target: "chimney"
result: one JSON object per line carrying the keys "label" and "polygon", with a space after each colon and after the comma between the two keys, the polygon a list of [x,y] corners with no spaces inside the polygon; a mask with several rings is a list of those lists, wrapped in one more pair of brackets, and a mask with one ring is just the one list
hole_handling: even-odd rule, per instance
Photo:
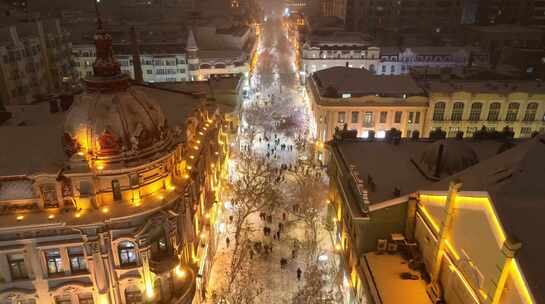
{"label": "chimney", "polygon": [[132,26],[130,32],[131,36],[131,40],[133,55],[132,53],[133,60],[134,74],[134,78],[135,82],[139,83],[143,83],[143,75],[140,57],[140,53],[138,41],[136,31],[134,26]]}
{"label": "chimney", "polygon": [[434,176],[436,177],[440,177],[441,169],[441,162],[443,155],[444,150],[444,146],[442,142],[439,147],[439,148],[437,156],[435,169]]}

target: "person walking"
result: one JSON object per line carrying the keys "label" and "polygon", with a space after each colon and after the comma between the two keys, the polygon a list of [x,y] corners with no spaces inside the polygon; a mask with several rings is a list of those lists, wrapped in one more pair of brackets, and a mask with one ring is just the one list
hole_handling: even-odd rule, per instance
{"label": "person walking", "polygon": [[228,236],[226,239],[226,248],[229,248],[230,242],[230,240]]}
{"label": "person walking", "polygon": [[297,271],[297,280],[300,281],[300,279],[301,281],[302,271],[298,266]]}

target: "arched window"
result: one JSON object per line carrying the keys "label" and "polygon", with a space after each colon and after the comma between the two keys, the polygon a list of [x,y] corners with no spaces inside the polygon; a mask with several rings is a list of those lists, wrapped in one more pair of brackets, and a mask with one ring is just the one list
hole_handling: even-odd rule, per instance
{"label": "arched window", "polygon": [[506,121],[515,121],[517,118],[518,113],[520,105],[519,103],[509,103],[507,112],[506,117]]}
{"label": "arched window", "polygon": [[482,103],[478,102],[471,104],[471,106],[469,118],[470,121],[479,121],[482,109]]}
{"label": "arched window", "polygon": [[462,119],[463,112],[464,108],[464,106],[463,102],[458,102],[454,103],[452,112],[451,116],[451,120],[454,121],[461,121]]}
{"label": "arched window", "polygon": [[534,102],[527,104],[527,106],[526,111],[524,117],[524,121],[533,121],[535,120],[538,104]]}
{"label": "arched window", "polygon": [[499,115],[501,106],[501,104],[497,102],[495,102],[490,104],[487,120],[490,121],[496,121],[499,119]]}
{"label": "arched window", "polygon": [[136,264],[137,260],[136,250],[135,245],[133,242],[129,241],[123,241],[119,243],[118,247],[118,251],[119,255],[120,265],[124,266]]}
{"label": "arched window", "polygon": [[446,104],[443,102],[439,102],[435,104],[434,111],[432,119],[434,121],[440,121],[444,120],[444,116],[445,108]]}

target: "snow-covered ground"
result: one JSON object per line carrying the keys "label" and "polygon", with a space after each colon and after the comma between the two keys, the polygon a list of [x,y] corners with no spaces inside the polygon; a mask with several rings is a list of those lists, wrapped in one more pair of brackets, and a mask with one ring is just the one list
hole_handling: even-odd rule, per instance
{"label": "snow-covered ground", "polygon": [[[279,20],[266,22],[260,41],[258,59],[255,72],[250,81],[252,94],[243,106],[243,110],[255,104],[264,107],[268,104],[277,117],[290,117],[295,123],[294,130],[279,130],[273,127],[265,129],[247,125],[243,121],[237,149],[251,149],[258,154],[267,157],[276,165],[287,164],[295,165],[299,156],[296,147],[296,138],[308,139],[308,107],[301,95],[301,86],[295,66],[295,53]],[[269,236],[264,236],[263,229],[264,223],[256,213],[248,220],[255,229],[250,238],[254,241],[260,241],[273,244],[272,254],[267,257],[255,255],[252,260],[252,276],[266,287],[256,303],[289,303],[291,298],[304,281],[304,252],[299,251],[295,259],[291,258],[294,245],[294,240],[302,241],[306,239],[304,224],[289,216],[284,222],[281,214],[273,215],[273,224],[268,224],[275,232],[280,221],[286,225],[279,241]],[[220,237],[220,243],[215,257],[207,290],[209,295],[208,303],[213,303],[210,295],[219,290],[225,279],[225,275],[229,267],[231,248],[226,247],[226,238],[234,239],[233,232],[234,228],[227,224],[227,229]],[[330,257],[334,257],[334,248],[329,233],[322,228],[319,232],[320,252]],[[248,147],[245,132],[251,128],[257,129],[257,133],[252,146]],[[280,258],[288,258],[288,267],[280,268]],[[303,280],[297,281],[297,267],[303,269]],[[283,150],[273,142],[276,138],[288,148]],[[228,223],[229,211],[223,214],[224,222]],[[325,216],[326,202],[323,206]]]}

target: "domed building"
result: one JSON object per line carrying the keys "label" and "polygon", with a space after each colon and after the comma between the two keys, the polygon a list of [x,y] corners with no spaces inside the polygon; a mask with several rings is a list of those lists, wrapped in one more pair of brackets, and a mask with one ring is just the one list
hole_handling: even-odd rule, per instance
{"label": "domed building", "polygon": [[[136,303],[191,303],[196,290],[206,281],[210,258],[214,252],[221,198],[220,191],[229,151],[223,116],[217,109],[196,98],[170,109],[178,109],[180,113],[164,113],[161,105],[178,102],[180,95],[131,84],[127,76],[122,74],[113,54],[111,36],[103,30],[100,21],[95,38],[97,53],[93,76],[86,79],[87,92],[75,97],[65,113],[50,104],[49,113],[42,111],[43,106],[22,109],[14,115],[13,125],[0,128],[0,139],[9,146],[0,160],[0,304],[99,303],[131,304]],[[182,127],[170,128],[167,117],[178,118],[189,112]],[[17,122],[17,117],[26,117],[24,123]]]}

